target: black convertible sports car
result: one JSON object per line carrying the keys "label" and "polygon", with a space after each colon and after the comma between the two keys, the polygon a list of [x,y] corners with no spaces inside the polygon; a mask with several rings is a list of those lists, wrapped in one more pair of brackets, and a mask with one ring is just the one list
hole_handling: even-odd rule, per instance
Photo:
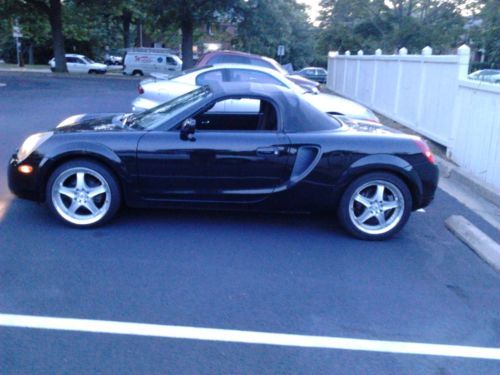
{"label": "black convertible sports car", "polygon": [[[122,204],[137,207],[191,207],[269,210],[336,211],[343,227],[355,236],[365,239],[384,239],[398,231],[405,225],[411,211],[428,205],[433,198],[437,184],[438,172],[428,147],[419,137],[393,133],[381,126],[351,122],[345,118],[336,118],[320,112],[289,90],[277,86],[238,83],[228,84],[223,88],[204,86],[139,115],[121,114],[91,114],[71,116],[51,131],[30,135],[11,159],[9,169],[9,187],[19,197],[46,202],[55,215],[73,226],[84,227],[100,224],[111,218]],[[259,100],[258,113],[215,112],[215,108],[228,107],[237,100]]]}

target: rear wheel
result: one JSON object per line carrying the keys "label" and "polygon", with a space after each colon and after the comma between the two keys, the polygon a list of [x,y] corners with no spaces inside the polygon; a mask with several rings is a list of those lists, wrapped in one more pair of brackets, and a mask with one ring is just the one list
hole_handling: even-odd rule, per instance
{"label": "rear wheel", "polygon": [[143,72],[140,70],[134,70],[132,74],[134,76],[143,76]]}
{"label": "rear wheel", "polygon": [[121,201],[120,189],[114,176],[103,166],[95,162],[87,160],[73,160],[62,165],[55,170],[49,179],[47,186],[47,203],[52,212],[64,222],[77,227],[86,227],[100,225],[113,217],[119,208]]}
{"label": "rear wheel", "polygon": [[411,212],[412,204],[412,196],[406,184],[399,178],[389,173],[380,172],[367,174],[357,179],[351,183],[342,196],[339,207],[338,216],[343,227],[356,237],[367,240],[383,240],[398,232],[406,223]]}

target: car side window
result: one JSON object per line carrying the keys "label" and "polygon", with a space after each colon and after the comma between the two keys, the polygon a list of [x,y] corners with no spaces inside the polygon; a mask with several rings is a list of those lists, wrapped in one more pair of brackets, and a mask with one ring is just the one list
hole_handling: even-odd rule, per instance
{"label": "car side window", "polygon": [[196,85],[201,86],[206,85],[212,82],[222,82],[224,79],[222,70],[214,70],[201,74],[196,77]]}
{"label": "car side window", "polygon": [[216,112],[209,110],[195,116],[197,131],[244,131],[265,132],[270,131],[274,132],[278,130],[277,112],[273,104],[266,100],[261,100],[253,98],[232,98],[216,102],[214,106],[216,106],[220,103],[224,102],[225,110]]}
{"label": "car side window", "polygon": [[286,87],[286,85],[277,79],[268,74],[263,72],[244,69],[229,69],[229,82],[253,82],[258,83],[271,84]]}
{"label": "car side window", "polygon": [[78,62],[76,58],[74,57],[66,57],[66,62],[69,63],[76,63]]}
{"label": "car side window", "polygon": [[210,59],[209,63],[214,65],[217,64],[230,63],[245,64],[249,64],[249,59],[245,57],[241,56],[231,55],[217,55]]}
{"label": "car side window", "polygon": [[167,56],[166,59],[166,63],[169,65],[177,65],[176,61],[171,57]]}
{"label": "car side window", "polygon": [[263,60],[254,58],[251,58],[250,61],[251,65],[253,65],[268,68],[273,70],[277,70],[271,64]]}

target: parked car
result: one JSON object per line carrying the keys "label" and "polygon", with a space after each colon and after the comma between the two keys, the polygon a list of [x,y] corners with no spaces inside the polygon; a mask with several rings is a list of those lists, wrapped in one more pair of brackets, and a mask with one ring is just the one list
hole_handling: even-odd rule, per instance
{"label": "parked car", "polygon": [[[107,71],[107,66],[104,64],[98,63],[92,60],[84,55],[78,54],[65,54],[67,68],[69,73],[77,73],[100,74],[105,74]],[[52,58],[48,63],[52,72],[54,72],[55,68],[55,58]]]}
{"label": "parked car", "polygon": [[168,49],[158,48],[133,48],[126,51],[123,61],[123,74],[130,75],[137,75],[142,76],[146,74],[159,73],[171,74],[181,70],[182,68],[182,60]]}
{"label": "parked car", "polygon": [[480,70],[472,73],[468,75],[468,78],[474,80],[478,80],[493,83],[500,83],[500,70],[492,69],[486,69],[484,70]]}
{"label": "parked car", "polygon": [[292,75],[277,62],[271,58],[238,51],[215,51],[204,54],[197,62],[196,67],[201,67],[211,65],[225,64],[229,63],[244,64],[263,67],[274,70],[285,76],[298,85],[306,89],[317,89],[319,85],[317,82],[308,79],[297,75]]}
{"label": "parked car", "polygon": [[293,73],[293,75],[299,75],[311,80],[324,84],[326,83],[327,77],[327,72],[324,68],[314,67],[308,67]]}
{"label": "parked car", "polygon": [[122,56],[112,55],[107,54],[105,58],[105,64],[109,66],[110,65],[122,65],[123,63],[123,58]]}
{"label": "parked car", "polygon": [[[139,207],[188,207],[263,210],[336,211],[343,227],[357,237],[370,240],[385,239],[402,229],[413,210],[429,205],[437,187],[438,171],[428,147],[420,138],[366,127],[351,127],[317,109],[291,90],[280,86],[256,84],[247,82],[200,87],[140,115],[108,114],[79,115],[68,118],[53,130],[35,134],[26,139],[9,163],[9,184],[11,191],[20,197],[47,203],[51,211],[65,223],[78,227],[87,227],[104,223],[115,215],[122,204]],[[209,108],[228,99],[240,100],[257,99],[261,102],[257,114],[232,113],[210,113]]]}
{"label": "parked car", "polygon": [[[273,84],[291,89],[322,111],[330,114],[341,115],[346,115],[354,119],[379,123],[377,116],[367,108],[350,100],[338,96],[322,93],[316,90],[312,92],[297,85],[277,71],[262,67],[238,64],[222,64],[218,65],[197,68],[180,72],[173,76],[169,77],[162,76],[144,80],[140,84],[138,88],[140,95],[132,102],[132,111],[137,113],[154,107],[164,102],[191,91],[194,86],[201,86],[214,82],[224,83],[233,82],[251,82]],[[224,108],[214,107],[214,111],[226,110],[257,113],[259,108],[258,100],[245,100],[229,101],[224,104]]]}

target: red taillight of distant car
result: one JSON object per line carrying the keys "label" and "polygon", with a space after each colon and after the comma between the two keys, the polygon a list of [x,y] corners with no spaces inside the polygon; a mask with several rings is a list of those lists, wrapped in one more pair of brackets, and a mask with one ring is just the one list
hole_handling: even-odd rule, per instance
{"label": "red taillight of distant car", "polygon": [[140,85],[138,85],[138,90],[139,94],[144,94],[144,90],[142,86]]}
{"label": "red taillight of distant car", "polygon": [[432,152],[426,142],[425,142],[421,139],[417,139],[415,142],[421,150],[424,155],[425,155],[430,163],[434,164],[436,163],[435,158]]}

